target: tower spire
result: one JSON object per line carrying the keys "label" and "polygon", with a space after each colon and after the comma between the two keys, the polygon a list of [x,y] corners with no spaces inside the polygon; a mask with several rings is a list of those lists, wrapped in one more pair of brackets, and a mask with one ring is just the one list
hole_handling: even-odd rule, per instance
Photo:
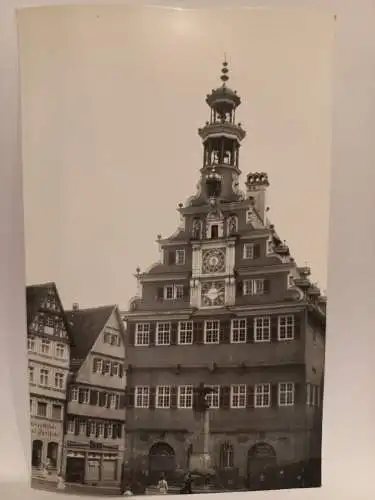
{"label": "tower spire", "polygon": [[229,79],[229,74],[228,76],[229,71],[228,67],[228,63],[226,58],[226,54],[224,52],[224,61],[222,65],[221,74],[220,78],[223,83],[223,87]]}

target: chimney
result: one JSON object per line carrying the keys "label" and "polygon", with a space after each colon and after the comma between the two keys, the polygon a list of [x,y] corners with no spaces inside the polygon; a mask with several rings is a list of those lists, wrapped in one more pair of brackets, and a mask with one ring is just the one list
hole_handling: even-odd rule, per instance
{"label": "chimney", "polygon": [[267,173],[263,172],[256,172],[254,173],[249,173],[246,178],[247,198],[253,198],[254,203],[254,207],[261,218],[261,219],[264,224],[266,223],[267,201],[266,195],[267,193],[267,188],[269,185],[268,177]]}
{"label": "chimney", "polygon": [[79,311],[79,304],[77,303],[73,303],[72,307],[73,311]]}

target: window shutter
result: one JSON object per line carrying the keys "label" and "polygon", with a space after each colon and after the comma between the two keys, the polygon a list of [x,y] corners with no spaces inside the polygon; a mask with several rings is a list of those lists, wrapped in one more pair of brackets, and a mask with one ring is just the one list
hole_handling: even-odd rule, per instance
{"label": "window shutter", "polygon": [[90,390],[90,401],[89,399],[90,405],[97,405],[98,403],[98,391],[94,390]]}
{"label": "window shutter", "polygon": [[243,282],[244,281],[241,280],[237,281],[236,286],[236,292],[238,296],[243,295]]}
{"label": "window shutter", "polygon": [[70,386],[68,389],[68,401],[72,401],[72,392],[73,386]]}
{"label": "window shutter", "polygon": [[114,365],[112,362],[110,365],[110,375],[113,376],[114,376]]}
{"label": "window shutter", "polygon": [[112,437],[113,435],[113,439],[117,439],[118,437],[118,428],[117,424],[113,424],[113,429],[112,433],[113,431]]}
{"label": "window shutter", "polygon": [[119,400],[119,409],[124,409],[125,407],[125,394],[127,393],[124,393],[120,395]]}
{"label": "window shutter", "polygon": [[277,342],[278,340],[278,316],[274,315],[275,316],[271,316],[271,341]]}
{"label": "window shutter", "polygon": [[87,419],[86,422],[86,436],[89,437],[90,435],[90,420]]}
{"label": "window shutter", "polygon": [[127,329],[127,333],[126,337],[128,345],[133,346],[135,345],[135,323],[128,323]]}
{"label": "window shutter", "polygon": [[74,434],[77,435],[79,435],[79,419],[77,418],[74,419],[75,427]]}
{"label": "window shutter", "polygon": [[[124,406],[127,408],[133,408],[134,406],[135,391],[133,387],[127,387],[125,393],[123,397],[124,399]],[[120,400],[121,402],[121,397]]]}
{"label": "window shutter", "polygon": [[294,386],[294,404],[299,405],[305,405],[306,403],[306,394],[307,390],[306,389],[306,384],[302,383],[295,383]]}
{"label": "window shutter", "polygon": [[104,438],[107,438],[108,436],[108,425],[106,422],[104,425]]}
{"label": "window shutter", "polygon": [[202,321],[198,321],[193,323],[193,329],[194,343],[198,344],[202,344],[204,339],[204,328],[203,323]]}
{"label": "window shutter", "polygon": [[254,390],[254,386],[252,385],[248,385],[247,388],[247,408],[254,408],[254,399],[255,395]]}
{"label": "window shutter", "polygon": [[156,387],[150,387],[149,402],[149,407],[150,409],[154,409],[156,404]]}
{"label": "window shutter", "polygon": [[170,342],[171,340],[171,345],[175,345],[177,344],[178,330],[178,323],[176,322],[172,322],[171,327],[171,335]]}
{"label": "window shutter", "polygon": [[272,384],[271,387],[271,406],[273,407],[277,407],[278,405],[278,384]]}
{"label": "window shutter", "polygon": [[178,389],[177,387],[178,386],[172,386],[171,389],[171,401],[170,405],[173,409],[177,408]]}
{"label": "window shutter", "polygon": [[190,287],[188,285],[184,285],[183,292],[183,296],[184,300],[188,300],[190,295]]}
{"label": "window shutter", "polygon": [[176,255],[174,250],[172,250],[168,252],[168,265],[174,265],[176,262]]}
{"label": "window shutter", "polygon": [[254,317],[250,316],[248,317],[247,318],[247,343],[253,343],[254,341]]}
{"label": "window shutter", "polygon": [[156,290],[156,300],[161,301],[163,300],[164,295],[164,291],[163,287],[157,287]]}
{"label": "window shutter", "polygon": [[119,366],[119,377],[122,378],[124,373],[124,368],[122,363],[120,363]]}
{"label": "window shutter", "polygon": [[118,438],[121,438],[122,436],[122,424],[118,424],[117,426],[117,430]]}
{"label": "window shutter", "polygon": [[106,403],[106,393],[102,392],[99,392],[99,406],[104,407],[105,407]]}
{"label": "window shutter", "polygon": [[260,244],[254,244],[253,249],[253,255],[254,259],[256,259],[260,258]]}
{"label": "window shutter", "polygon": [[271,280],[269,279],[265,279],[264,282],[264,294],[270,294],[271,292]]}
{"label": "window shutter", "polygon": [[294,316],[294,337],[297,341],[298,340],[301,338],[303,321],[304,316],[303,313],[299,313]]}
{"label": "window shutter", "polygon": [[84,402],[84,398],[82,389],[79,389],[78,399],[79,403],[83,404],[82,403]]}
{"label": "window shutter", "polygon": [[156,326],[156,323],[152,323],[150,324],[149,341],[149,346],[151,346],[155,345]]}
{"label": "window shutter", "polygon": [[230,343],[230,320],[224,320],[220,321],[220,343],[226,344]]}
{"label": "window shutter", "polygon": [[223,409],[229,409],[230,407],[230,388],[229,386],[225,386],[221,388],[220,395],[220,407]]}
{"label": "window shutter", "polygon": [[112,395],[108,393],[104,393],[104,397],[106,402],[106,407],[109,408],[110,408],[111,396]]}

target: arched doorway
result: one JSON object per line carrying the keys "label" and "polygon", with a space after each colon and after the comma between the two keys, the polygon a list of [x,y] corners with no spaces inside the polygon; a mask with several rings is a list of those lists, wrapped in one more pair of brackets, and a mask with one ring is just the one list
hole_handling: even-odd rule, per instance
{"label": "arched doorway", "polygon": [[166,443],[162,442],[158,442],[151,447],[149,451],[149,477],[151,484],[156,484],[162,474],[164,474],[167,479],[171,479],[176,469],[176,463],[175,452],[173,448]]}
{"label": "arched doorway", "polygon": [[254,487],[260,479],[261,475],[264,474],[268,480],[268,476],[274,473],[277,462],[276,452],[272,446],[264,442],[260,442],[251,447],[248,452],[247,471],[248,479],[252,487]]}
{"label": "arched doorway", "polygon": [[34,440],[32,444],[32,467],[40,467],[42,464],[42,456],[43,442],[39,440]]}

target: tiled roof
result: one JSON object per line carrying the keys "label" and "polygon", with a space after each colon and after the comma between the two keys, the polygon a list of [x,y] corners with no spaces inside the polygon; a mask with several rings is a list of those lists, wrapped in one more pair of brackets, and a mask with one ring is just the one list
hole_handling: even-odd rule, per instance
{"label": "tiled roof", "polygon": [[68,324],[70,328],[73,344],[71,348],[71,367],[73,371],[78,370],[92,348],[96,340],[109,319],[116,306],[112,305],[86,309],[66,311],[66,316]]}

